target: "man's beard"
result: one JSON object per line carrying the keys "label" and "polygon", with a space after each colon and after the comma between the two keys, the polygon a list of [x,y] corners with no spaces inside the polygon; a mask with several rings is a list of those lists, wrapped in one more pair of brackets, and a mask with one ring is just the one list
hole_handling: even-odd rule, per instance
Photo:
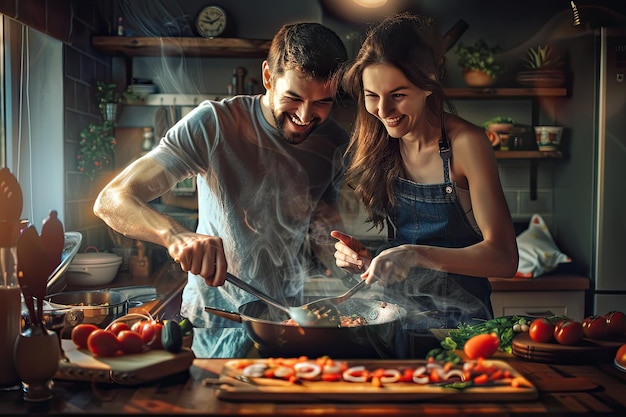
{"label": "man's beard", "polygon": [[284,112],[277,114],[274,107],[270,101],[270,109],[275,121],[277,129],[281,135],[288,143],[296,145],[302,143],[312,132],[315,128],[317,124],[317,120],[311,122],[311,124],[307,130],[301,133],[292,133],[289,135],[286,133],[284,128],[286,121],[286,119],[291,117],[288,113]]}

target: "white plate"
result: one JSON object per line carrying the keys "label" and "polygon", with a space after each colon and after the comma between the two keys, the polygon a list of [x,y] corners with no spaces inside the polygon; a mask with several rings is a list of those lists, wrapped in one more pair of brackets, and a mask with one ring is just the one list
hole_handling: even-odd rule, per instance
{"label": "white plate", "polygon": [[618,363],[616,359],[614,361],[614,366],[619,370],[623,372],[626,372],[626,367],[623,366]]}

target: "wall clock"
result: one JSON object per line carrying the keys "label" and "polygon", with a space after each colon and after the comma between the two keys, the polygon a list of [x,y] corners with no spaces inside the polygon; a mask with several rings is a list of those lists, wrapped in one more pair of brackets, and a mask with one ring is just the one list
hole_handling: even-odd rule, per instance
{"label": "wall clock", "polygon": [[227,18],[226,12],[220,6],[208,6],[201,10],[197,16],[196,21],[196,28],[198,32],[202,37],[209,38],[217,37],[223,33],[226,28]]}

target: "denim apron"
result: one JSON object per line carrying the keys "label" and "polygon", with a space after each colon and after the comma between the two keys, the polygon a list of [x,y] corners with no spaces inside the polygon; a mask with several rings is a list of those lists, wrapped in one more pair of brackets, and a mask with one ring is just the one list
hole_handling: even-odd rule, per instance
{"label": "denim apron", "polygon": [[[444,184],[421,184],[399,177],[395,179],[394,188],[396,204],[388,219],[393,224],[388,229],[390,233],[390,241],[386,247],[408,244],[415,244],[454,248],[466,247],[482,240],[482,236],[471,225],[461,205],[456,186],[450,179],[449,167],[451,151],[446,131],[442,127],[442,139],[439,143],[440,156],[443,162]],[[491,286],[487,278],[466,276],[438,271],[433,268],[412,268],[406,280],[385,288],[386,298],[399,303],[407,309],[407,317],[416,316],[412,329],[431,328],[456,328],[459,323],[475,324],[483,319],[494,318],[490,298]]]}

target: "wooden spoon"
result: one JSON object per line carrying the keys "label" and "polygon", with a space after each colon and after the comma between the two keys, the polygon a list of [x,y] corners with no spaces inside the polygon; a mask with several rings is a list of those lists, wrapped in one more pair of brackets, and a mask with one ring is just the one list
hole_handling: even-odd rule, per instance
{"label": "wooden spoon", "polygon": [[[43,244],[34,226],[30,226],[23,231],[18,239],[17,246],[18,270],[18,278],[31,318],[31,323],[38,325],[42,322],[43,316],[42,312],[43,306],[43,299],[46,294],[46,287],[48,275],[48,269],[45,262],[47,254]],[[37,299],[37,310],[35,310],[33,297]]]}
{"label": "wooden spoon", "polygon": [[20,218],[23,206],[23,197],[21,188],[15,176],[6,168],[0,168],[0,220],[16,221]]}

